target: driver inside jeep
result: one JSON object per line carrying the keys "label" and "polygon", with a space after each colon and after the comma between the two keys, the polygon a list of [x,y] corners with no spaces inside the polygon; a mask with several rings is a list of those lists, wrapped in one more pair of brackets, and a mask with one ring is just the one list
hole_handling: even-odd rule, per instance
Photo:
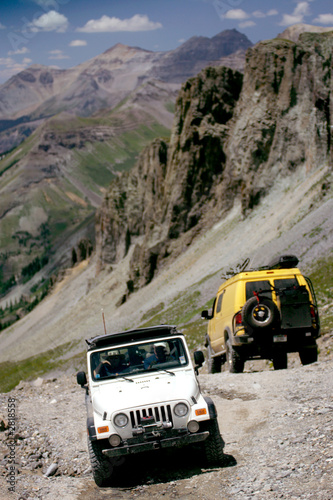
{"label": "driver inside jeep", "polygon": [[118,373],[122,371],[125,367],[123,363],[123,355],[113,352],[104,358],[103,359],[101,355],[101,361],[94,370],[94,374],[95,378],[102,378],[106,377],[110,375],[118,375]]}
{"label": "driver inside jeep", "polygon": [[156,364],[163,363],[173,359],[168,353],[166,347],[164,343],[159,343],[154,345],[154,353],[146,358],[144,362],[144,369],[148,369],[152,367]]}

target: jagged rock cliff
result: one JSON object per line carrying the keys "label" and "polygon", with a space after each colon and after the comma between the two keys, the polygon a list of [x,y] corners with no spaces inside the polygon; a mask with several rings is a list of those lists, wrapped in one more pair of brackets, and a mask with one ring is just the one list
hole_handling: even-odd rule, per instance
{"label": "jagged rock cliff", "polygon": [[297,43],[281,39],[263,42],[248,50],[243,84],[242,74],[223,67],[205,70],[184,84],[177,102],[174,125],[170,142],[156,141],[143,152],[135,168],[115,181],[111,186],[97,218],[97,249],[100,266],[115,263],[124,256],[132,245],[131,268],[128,284],[129,292],[149,282],[166,257],[178,255],[204,228],[223,218],[237,200],[241,203],[244,216],[256,205],[278,179],[304,166],[310,171],[326,163],[332,166],[332,61],[333,33],[317,34],[303,33]]}
{"label": "jagged rock cliff", "polygon": [[252,207],[271,186],[278,175],[286,175],[304,164],[309,171],[326,162],[332,163],[332,78],[332,59],[333,33],[321,34],[303,33],[298,43],[277,39],[260,43],[247,52],[247,63],[241,95],[235,111],[232,129],[232,137],[228,143],[227,154],[228,160],[227,165],[228,173],[242,185],[242,199],[244,211]]}
{"label": "jagged rock cliff", "polygon": [[[162,140],[156,140],[142,154],[136,166],[131,172],[120,177],[112,183],[97,217],[97,251],[101,266],[116,262],[125,255],[131,243],[136,243],[131,263],[131,275],[129,279],[129,290],[148,283],[165,257],[178,254],[184,244],[189,244],[207,210],[207,203],[222,174],[225,162],[224,144],[228,128],[227,124],[230,120],[241,89],[242,81],[242,73],[222,67],[205,69],[196,77],[191,79],[182,87],[177,103],[173,131],[169,144]],[[181,234],[186,234],[186,243],[180,238]]]}

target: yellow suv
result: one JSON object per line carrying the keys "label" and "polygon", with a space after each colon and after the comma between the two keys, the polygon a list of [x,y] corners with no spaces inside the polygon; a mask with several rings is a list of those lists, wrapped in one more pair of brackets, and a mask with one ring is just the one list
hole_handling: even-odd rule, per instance
{"label": "yellow suv", "polygon": [[316,340],[319,336],[320,326],[318,311],[314,290],[310,279],[304,276],[297,267],[298,259],[292,255],[285,255],[277,258],[268,266],[253,270],[246,270],[249,260],[245,261],[237,273],[227,279],[219,288],[210,315],[208,310],[202,311],[202,318],[209,320],[205,344],[208,354],[208,373],[221,372],[222,364],[226,362],[231,373],[243,373],[245,360],[254,359],[271,359],[275,370],[287,368],[287,352],[298,352],[303,365],[317,361],[317,347]]}

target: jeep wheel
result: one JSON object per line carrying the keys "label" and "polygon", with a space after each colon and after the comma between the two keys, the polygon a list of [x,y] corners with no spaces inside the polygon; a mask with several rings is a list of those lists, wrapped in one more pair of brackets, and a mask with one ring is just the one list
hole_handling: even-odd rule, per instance
{"label": "jeep wheel", "polygon": [[209,435],[207,439],[203,442],[203,446],[206,460],[207,464],[211,466],[216,465],[223,465],[224,457],[223,449],[224,447],[224,442],[220,434],[218,423],[216,418],[208,422],[207,429],[205,429],[209,431]]}
{"label": "jeep wheel", "polygon": [[299,354],[302,365],[305,365],[313,363],[317,361],[318,360],[318,356],[317,345],[312,346],[306,347],[299,351]]}
{"label": "jeep wheel", "polygon": [[97,486],[104,486],[112,476],[113,468],[112,464],[109,460],[102,452],[102,447],[100,441],[91,441],[88,437],[88,449],[92,470],[94,479]]}
{"label": "jeep wheel", "polygon": [[279,353],[275,353],[273,357],[273,364],[274,370],[276,370],[287,369],[288,363],[287,353],[285,352],[277,352]]}
{"label": "jeep wheel", "polygon": [[230,373],[242,373],[244,369],[244,365],[245,363],[241,356],[240,355],[233,347],[229,338],[226,343],[226,355],[227,363]]}
{"label": "jeep wheel", "polygon": [[208,373],[213,374],[222,372],[221,371],[222,361],[220,356],[218,357],[213,357],[212,347],[211,349],[210,343],[208,343],[207,348],[207,355],[208,359],[207,361],[208,369]]}
{"label": "jeep wheel", "polygon": [[243,323],[254,329],[262,328],[261,329],[270,327],[275,324],[279,316],[279,312],[274,302],[267,298],[261,298],[259,304],[256,297],[251,297],[244,305],[242,311],[242,315]]}

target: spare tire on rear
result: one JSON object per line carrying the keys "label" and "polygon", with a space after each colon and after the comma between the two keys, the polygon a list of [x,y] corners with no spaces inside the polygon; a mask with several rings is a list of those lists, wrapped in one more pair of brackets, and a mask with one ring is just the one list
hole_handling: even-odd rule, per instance
{"label": "spare tire on rear", "polygon": [[243,324],[247,325],[253,329],[263,329],[271,327],[277,323],[279,319],[279,312],[277,307],[273,301],[269,299],[264,297],[259,299],[259,303],[257,297],[252,297],[245,303],[242,309],[242,316]]}

